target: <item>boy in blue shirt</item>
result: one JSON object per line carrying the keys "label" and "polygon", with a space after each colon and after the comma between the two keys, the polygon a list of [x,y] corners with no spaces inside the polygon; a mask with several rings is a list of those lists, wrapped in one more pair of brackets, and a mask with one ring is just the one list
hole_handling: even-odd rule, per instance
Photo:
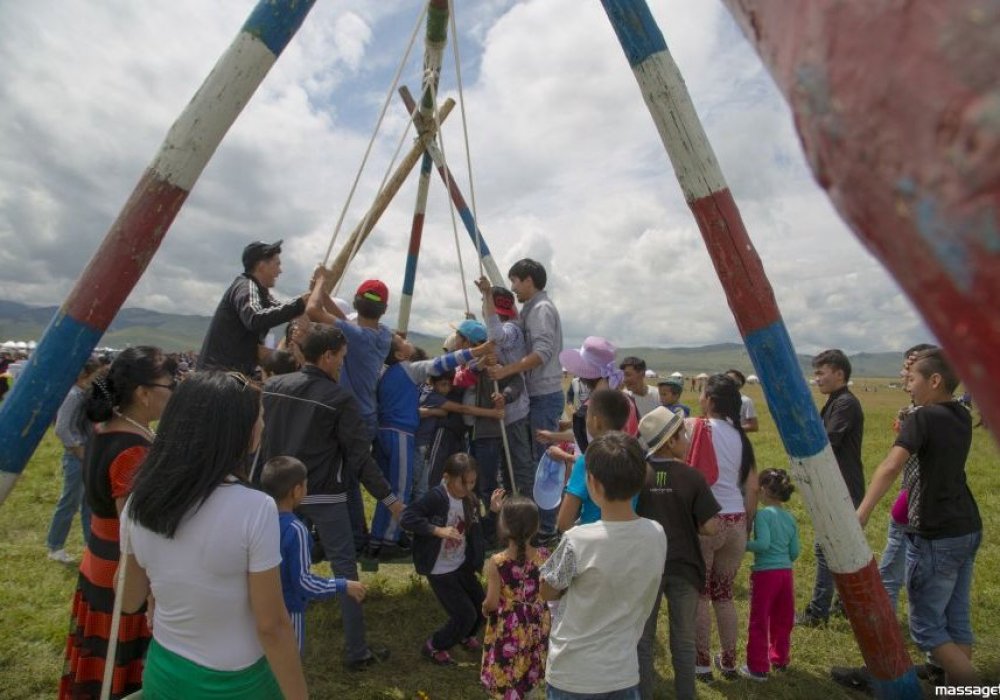
{"label": "boy in blue shirt", "polygon": [[366,592],[363,584],[343,578],[325,578],[314,575],[310,570],[311,563],[310,550],[311,538],[305,525],[292,511],[300,504],[307,492],[307,469],[301,461],[293,457],[279,456],[271,459],[264,465],[261,477],[261,488],[275,500],[279,511],[281,563],[280,574],[285,605],[293,622],[300,653],[304,652],[304,614],[308,600],[320,600],[345,593],[359,603],[363,601]]}

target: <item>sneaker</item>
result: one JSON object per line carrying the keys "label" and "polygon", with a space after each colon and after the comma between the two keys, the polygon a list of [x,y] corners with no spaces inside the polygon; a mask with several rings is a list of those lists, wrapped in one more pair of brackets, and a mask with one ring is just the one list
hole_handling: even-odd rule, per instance
{"label": "sneaker", "polygon": [[721,654],[716,654],[714,658],[714,663],[716,667],[721,673],[724,679],[731,680],[738,678],[739,674],[736,668],[730,668],[723,666]]}
{"label": "sneaker", "polygon": [[75,559],[70,555],[69,555],[65,549],[60,549],[58,550],[50,550],[48,553],[48,559],[67,565],[72,565],[76,563]]}
{"label": "sneaker", "polygon": [[390,656],[390,650],[384,647],[374,647],[370,646],[368,655],[361,659],[353,661],[349,661],[345,663],[347,669],[353,671],[362,671],[377,663],[386,662]]}
{"label": "sneaker", "polygon": [[742,665],[739,670],[739,675],[744,678],[758,682],[764,682],[768,680],[768,672],[758,673],[750,670],[747,665]]}
{"label": "sneaker", "polygon": [[471,636],[461,640],[461,646],[470,652],[480,652],[482,649],[482,644],[477,637]]}
{"label": "sneaker", "polygon": [[383,562],[393,561],[412,558],[412,549],[404,547],[399,544],[388,544],[382,546],[373,553],[373,556]]}
{"label": "sneaker", "polygon": [[696,680],[706,684],[714,682],[714,676],[710,666],[696,666]]}
{"label": "sneaker", "polygon": [[789,667],[788,665],[780,665],[772,664],[771,671],[778,673],[784,673],[788,671]]}
{"label": "sneaker", "polygon": [[827,622],[827,618],[822,618],[814,615],[811,611],[807,610],[801,613],[796,614],[794,622],[795,626],[810,627],[814,628],[824,626]]}
{"label": "sneaker", "polygon": [[441,666],[448,666],[457,664],[447,651],[442,651],[434,649],[429,638],[421,649],[421,654],[435,664]]}

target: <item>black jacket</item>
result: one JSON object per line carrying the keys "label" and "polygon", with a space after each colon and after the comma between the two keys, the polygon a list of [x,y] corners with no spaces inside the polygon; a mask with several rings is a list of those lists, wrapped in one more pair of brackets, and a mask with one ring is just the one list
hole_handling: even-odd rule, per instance
{"label": "black jacket", "polygon": [[257,366],[257,349],[264,341],[268,331],[272,328],[302,315],[305,311],[305,303],[301,297],[280,305],[254,277],[244,273],[236,278],[221,299],[212,319],[198,358],[197,369],[219,369],[240,371],[249,376]]}
{"label": "black jacket", "polygon": [[273,456],[288,455],[300,459],[308,469],[307,495],[303,504],[346,502],[345,470],[352,471],[372,496],[389,506],[397,500],[384,476],[371,455],[371,443],[366,439],[354,396],[317,367],[307,364],[298,372],[272,377],[265,383],[263,399],[265,425],[258,461],[259,466]]}
{"label": "black jacket", "polygon": [[[402,528],[414,534],[412,548],[415,571],[421,575],[429,575],[433,569],[439,554],[443,540],[433,534],[435,527],[446,527],[449,508],[449,496],[443,483],[430,490],[419,500],[406,507],[401,517],[400,524]],[[485,543],[482,530],[479,500],[474,497],[464,499],[466,528],[465,536],[466,545],[465,560],[460,568],[477,572],[482,569],[485,553]]]}

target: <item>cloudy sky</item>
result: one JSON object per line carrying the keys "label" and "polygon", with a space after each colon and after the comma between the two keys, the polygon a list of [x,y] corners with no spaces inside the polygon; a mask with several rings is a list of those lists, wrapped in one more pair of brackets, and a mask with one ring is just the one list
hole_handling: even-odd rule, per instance
{"label": "cloudy sky", "polygon": [[[733,318],[641,95],[600,3],[575,0],[477,0],[459,3],[457,21],[478,219],[502,271],[520,257],[538,258],[549,269],[549,292],[560,308],[568,345],[587,335],[604,335],[620,345],[693,345],[740,340]],[[251,0],[103,0],[38,0],[0,4],[0,298],[42,305],[62,302],[176,119],[256,4]],[[278,296],[298,294],[327,249],[388,89],[421,9],[419,0],[320,0],[221,145],[126,305],[208,316],[239,267],[240,250],[250,240],[286,240]],[[772,284],[797,349],[895,350],[928,338],[926,329],[895,283],[845,226],[809,173],[786,106],[759,60],[719,2],[712,0],[656,0],[653,10],[685,80]],[[432,183],[411,328],[442,335],[466,310],[448,203],[437,179]],[[345,292],[369,276],[387,280],[395,303],[401,286],[416,184],[414,176],[394,201],[347,273]],[[388,167],[405,125],[405,112],[393,101],[346,219],[342,236],[360,221]],[[470,188],[459,110],[443,130],[447,157],[468,200]],[[458,230],[469,298],[479,265],[466,233]],[[422,39],[403,70],[403,82],[419,92]],[[442,96],[458,94],[451,46],[442,76]]]}

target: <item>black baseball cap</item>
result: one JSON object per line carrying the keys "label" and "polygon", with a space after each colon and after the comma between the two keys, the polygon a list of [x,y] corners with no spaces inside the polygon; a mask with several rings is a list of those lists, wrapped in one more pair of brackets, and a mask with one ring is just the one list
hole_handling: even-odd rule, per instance
{"label": "black baseball cap", "polygon": [[258,261],[264,260],[280,253],[283,240],[279,240],[273,243],[267,243],[258,241],[248,244],[244,249],[242,255],[242,261],[245,271],[249,273]]}

